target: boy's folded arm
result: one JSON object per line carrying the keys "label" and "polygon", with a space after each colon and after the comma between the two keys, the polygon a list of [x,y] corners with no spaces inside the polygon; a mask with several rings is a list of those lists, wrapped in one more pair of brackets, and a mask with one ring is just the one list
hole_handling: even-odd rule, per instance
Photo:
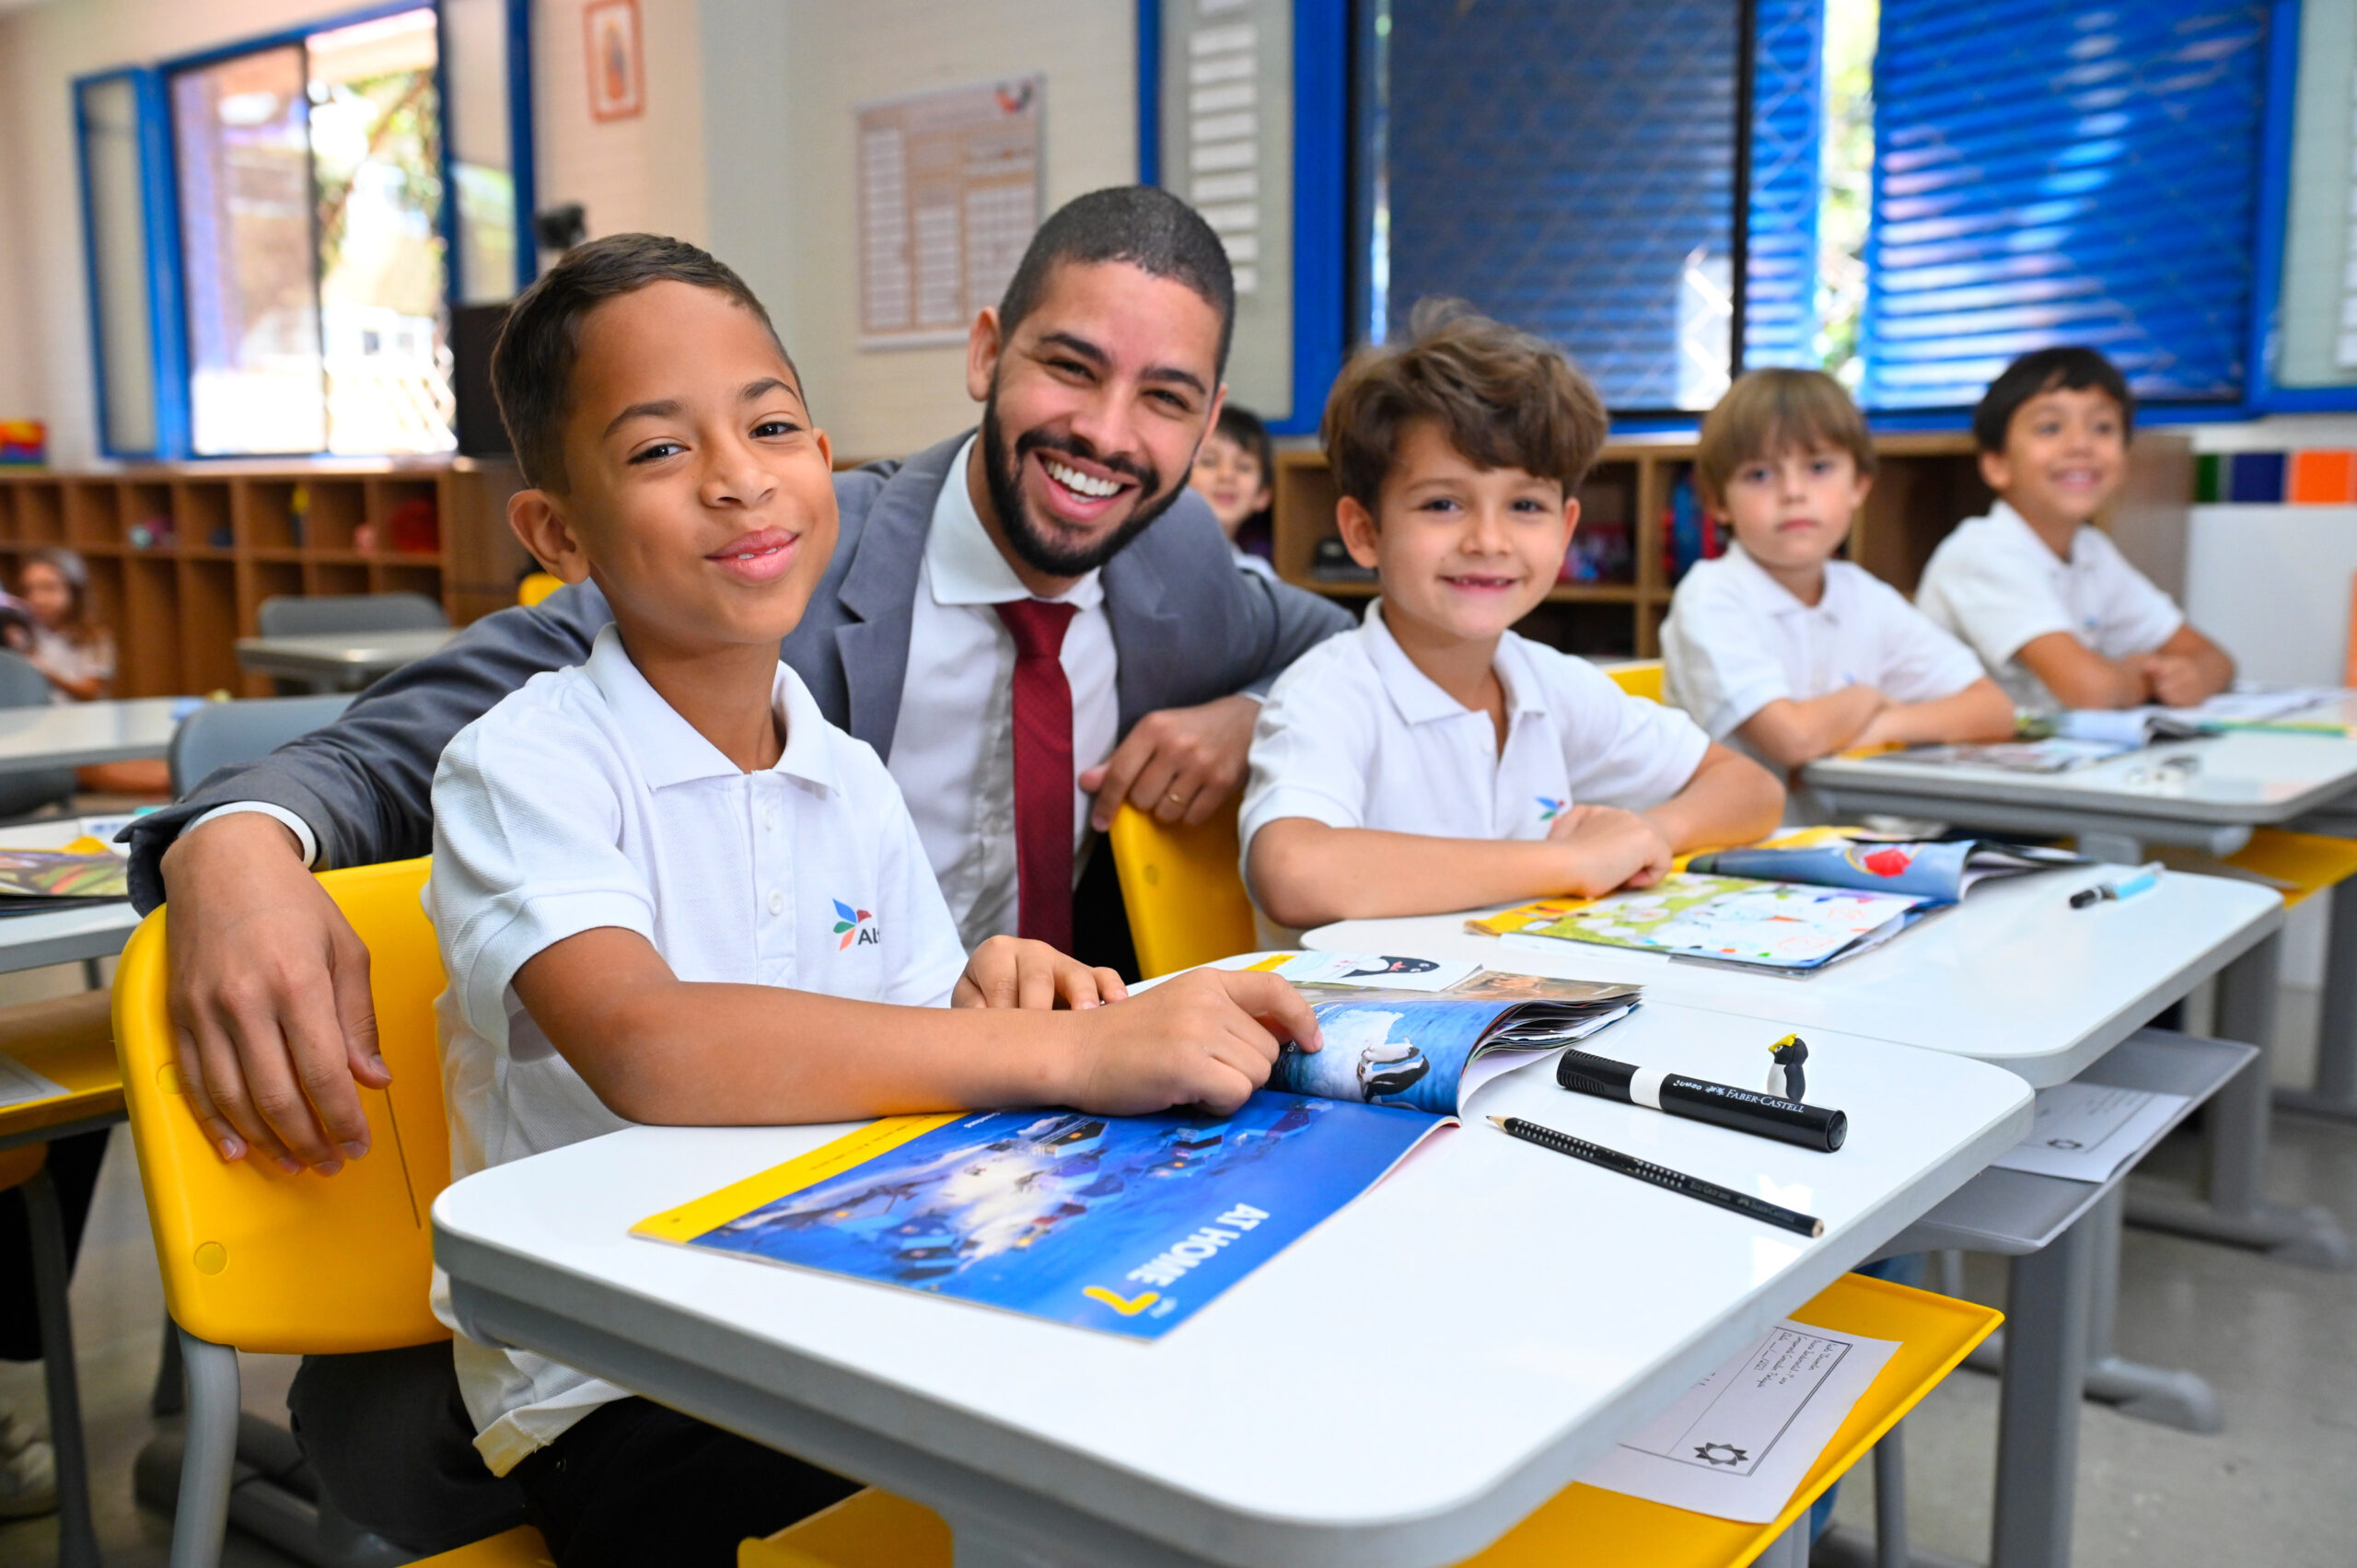
{"label": "boy's folded arm", "polygon": [[1876,688],[1854,683],[1814,699],[1780,698],[1758,709],[1737,727],[1744,739],[1783,768],[1793,769],[1856,742],[1887,705],[1887,700]]}
{"label": "boy's folded arm", "polygon": [[2151,698],[2150,687],[2141,658],[2109,659],[2093,650],[2068,631],[2041,633],[2020,645],[2014,656],[2046,685],[2059,702],[2071,709],[2117,709],[2139,705]]}
{"label": "boy's folded arm", "polygon": [[1916,703],[1891,704],[1877,714],[1857,738],[1856,744],[1941,744],[1994,743],[2011,738],[2016,724],[2012,700],[1993,679],[1982,675],[1949,696]]}
{"label": "boy's folded arm", "polygon": [[615,1114],[647,1124],[734,1125],[831,1121],[900,1112],[1056,1104],[1110,1113],[1140,1112],[1194,1103],[1231,1110],[1265,1080],[1283,1037],[1316,1042],[1317,1022],[1298,993],[1273,976],[1195,971],[1123,1003],[1081,1012],[903,1007],[771,986],[681,981],[642,934],[603,926],[559,940],[527,960],[515,974],[515,993],[557,1050]]}
{"label": "boy's folded arm", "polygon": [[1706,847],[1747,843],[1766,835],[1777,826],[1785,802],[1785,788],[1763,766],[1723,745],[1713,742],[1685,784],[1672,798],[1643,812],[1678,854]]}
{"label": "boy's folded arm", "polygon": [[2232,686],[2237,670],[2231,656],[2186,621],[2156,651],[2160,655],[2187,660],[2199,681],[2198,703],[2224,691]]}
{"label": "boy's folded arm", "polygon": [[1298,816],[1269,821],[1253,834],[1248,852],[1248,877],[1254,898],[1273,922],[1297,930],[1345,919],[1423,915],[1565,894],[1594,897],[1626,881],[1630,870],[1599,865],[1590,846],[1574,840],[1508,841],[1457,839],[1329,824]]}

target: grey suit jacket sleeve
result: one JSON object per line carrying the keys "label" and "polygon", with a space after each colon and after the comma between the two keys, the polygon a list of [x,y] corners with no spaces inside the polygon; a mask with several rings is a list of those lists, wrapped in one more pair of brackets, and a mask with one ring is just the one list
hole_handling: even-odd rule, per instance
{"label": "grey suit jacket sleeve", "polygon": [[597,587],[586,584],[561,590],[532,609],[505,609],[466,628],[439,653],[387,677],[352,704],[336,723],[289,744],[253,763],[218,770],[199,784],[182,802],[139,819],[131,829],[130,888],[134,907],[145,912],[164,899],[158,860],[189,821],[217,806],[244,801],[264,802],[288,809],[310,827],[319,842],[321,867],[373,864],[426,854],[431,849],[430,785],[443,749],[458,732],[535,674],[583,662],[610,613]]}

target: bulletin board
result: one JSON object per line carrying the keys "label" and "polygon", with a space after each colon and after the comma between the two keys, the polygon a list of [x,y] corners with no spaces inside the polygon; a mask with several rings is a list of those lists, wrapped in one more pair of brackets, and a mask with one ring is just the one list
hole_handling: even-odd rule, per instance
{"label": "bulletin board", "polygon": [[860,255],[860,347],[870,350],[963,343],[979,310],[998,303],[1040,220],[1042,75],[1033,75],[854,106],[858,170],[855,192]]}

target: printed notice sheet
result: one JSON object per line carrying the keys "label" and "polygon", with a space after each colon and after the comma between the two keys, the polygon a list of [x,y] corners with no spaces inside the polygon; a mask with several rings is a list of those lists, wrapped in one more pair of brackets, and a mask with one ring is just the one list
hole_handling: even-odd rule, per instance
{"label": "printed notice sheet", "polygon": [[1739,1357],[1709,1374],[1661,1415],[1579,1479],[1588,1485],[1712,1516],[1751,1523],[1770,1523],[1781,1513],[1855,1404],[1898,1346],[1897,1342],[1868,1339],[1787,1320],[1780,1322]]}
{"label": "printed notice sheet", "polygon": [[28,1068],[10,1056],[0,1054],[0,1109],[63,1097],[69,1092],[65,1087]]}
{"label": "printed notice sheet", "polygon": [[2021,1144],[1991,1162],[1998,1167],[2086,1182],[2104,1182],[2161,1132],[2188,1105],[2187,1097],[2073,1081],[2038,1091],[2033,1129]]}

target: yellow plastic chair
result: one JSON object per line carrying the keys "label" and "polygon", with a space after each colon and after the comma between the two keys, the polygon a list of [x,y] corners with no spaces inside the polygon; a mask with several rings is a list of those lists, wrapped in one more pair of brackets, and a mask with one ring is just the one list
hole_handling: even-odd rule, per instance
{"label": "yellow plastic chair", "polygon": [[[1899,1342],[1899,1348],[1851,1412],[1778,1518],[1766,1526],[1731,1521],[1574,1483],[1459,1568],[1556,1568],[1574,1562],[1584,1568],[1743,1568],[1793,1527],[1821,1495],[2003,1321],[1994,1309],[1861,1275],[1849,1273],[1792,1316],[1798,1322]],[[763,1540],[746,1540],[739,1547],[738,1568],[853,1568],[885,1562],[899,1568],[951,1568],[951,1536],[941,1516],[908,1500],[871,1488]]]}
{"label": "yellow plastic chair", "polygon": [[1257,947],[1253,909],[1241,877],[1237,801],[1233,800],[1199,826],[1167,825],[1126,803],[1119,809],[1109,833],[1142,977],[1150,979]]}
{"label": "yellow plastic chair", "polygon": [[[371,1130],[371,1153],[331,1178],[285,1174],[259,1157],[225,1165],[213,1151],[184,1100],[166,1008],[166,911],[153,912],[126,946],[114,988],[114,1021],[128,1109],[169,1312],[182,1343],[189,1392],[188,1423],[171,1559],[173,1568],[213,1568],[219,1561],[236,1454],[239,1403],[238,1353],[336,1353],[397,1348],[450,1338],[430,1309],[430,1203],[448,1180],[449,1158],[432,1004],[445,984],[435,937],[420,901],[430,862],[420,860],[323,873],[319,879],[368,948],[379,1046],[394,1077],[389,1090],[360,1092]],[[537,1534],[520,1529],[431,1561],[493,1568],[547,1561]]]}
{"label": "yellow plastic chair", "polygon": [[21,1188],[24,1192],[60,1513],[59,1562],[65,1568],[96,1568],[99,1559],[93,1520],[68,1299],[69,1275],[63,1217],[46,1163],[48,1141],[104,1127],[122,1115],[123,1097],[105,992],[92,991],[0,1010],[0,1052],[61,1086],[64,1094],[0,1109],[0,1191]]}
{"label": "yellow plastic chair", "polygon": [[522,578],[517,590],[517,605],[528,608],[535,606],[564,586],[561,578],[545,572],[534,572]]}
{"label": "yellow plastic chair", "polygon": [[1643,661],[1632,661],[1600,667],[1626,694],[1661,703],[1666,702],[1664,664],[1660,659]]}

